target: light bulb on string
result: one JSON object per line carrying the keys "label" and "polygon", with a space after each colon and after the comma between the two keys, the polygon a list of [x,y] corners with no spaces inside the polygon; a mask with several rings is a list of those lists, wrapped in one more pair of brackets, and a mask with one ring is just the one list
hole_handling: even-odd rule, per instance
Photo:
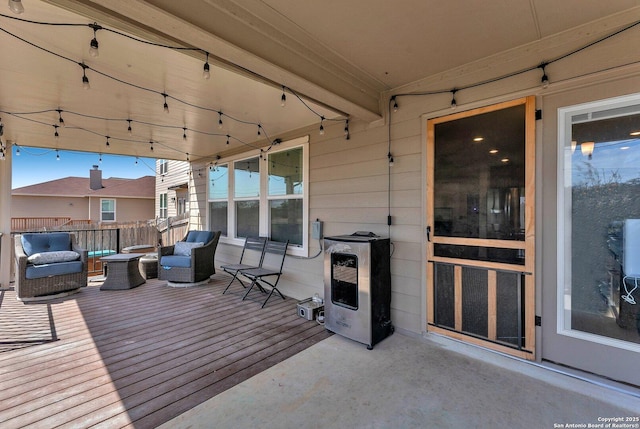
{"label": "light bulb on string", "polygon": [[85,90],[89,90],[90,88],[89,80],[87,76],[86,75],[86,69],[89,67],[84,64],[85,63],[80,63],[81,68],[82,66],[83,71],[83,75],[82,79],[83,87]]}
{"label": "light bulb on string", "polygon": [[321,121],[319,129],[319,133],[320,135],[324,135],[325,131],[324,129],[324,125],[323,124],[325,119],[324,116],[321,116]]}
{"label": "light bulb on string", "polygon": [[65,123],[64,120],[61,115],[62,111],[61,109],[57,109],[57,111],[59,115],[59,126],[61,127],[65,127]]}
{"label": "light bulb on string", "polygon": [[350,135],[349,128],[349,119],[346,119],[345,121],[344,134],[347,140],[348,140]]}
{"label": "light bulb on string", "polygon": [[150,150],[152,151],[154,150],[153,145],[153,141],[148,142],[150,143]]}
{"label": "light bulb on string", "polygon": [[106,146],[109,147],[110,145],[110,141],[109,143],[110,136],[106,136]]}
{"label": "light bulb on string", "polygon": [[218,125],[218,129],[222,129],[223,128],[222,113],[221,111],[218,112],[219,116]]}
{"label": "light bulb on string", "polygon": [[392,97],[393,103],[393,111],[396,112],[398,111],[399,107],[397,101],[396,96],[394,96]]}
{"label": "light bulb on string", "polygon": [[54,125],[54,137],[57,141],[59,139],[58,126],[59,125]]}
{"label": "light bulb on string", "polygon": [[228,145],[230,144],[230,140],[228,139],[230,139],[230,135],[227,134],[226,137],[226,144]]}
{"label": "light bulb on string", "polygon": [[186,161],[189,162],[190,161],[189,154],[190,153],[186,153]]}
{"label": "light bulb on string", "polygon": [[455,100],[455,95],[458,90],[457,89],[453,89],[452,91],[451,89],[452,97],[450,105],[451,109],[456,109],[457,105],[456,98]]}
{"label": "light bulb on string", "polygon": [[163,105],[164,112],[168,114],[169,112],[169,108],[167,102],[167,97],[168,95],[164,93],[162,93],[162,95],[164,98],[164,107]]}
{"label": "light bulb on string", "polygon": [[285,88],[286,87],[282,86],[281,107],[285,107],[286,105],[286,99]]}
{"label": "light bulb on string", "polygon": [[20,14],[24,13],[24,7],[22,4],[21,0],[8,0],[8,5],[11,11],[16,14]]}
{"label": "light bulb on string", "polygon": [[56,149],[56,160],[59,161],[60,161],[60,157],[58,149]]}
{"label": "light bulb on string", "polygon": [[206,60],[203,67],[203,77],[205,80],[209,80],[210,78],[210,66],[208,62],[209,54],[210,53],[206,52]]}
{"label": "light bulb on string", "polygon": [[138,164],[138,157],[136,157],[135,162],[135,166],[139,165]]}
{"label": "light bulb on string", "polygon": [[99,163],[102,163],[102,155],[100,152],[99,157]]}
{"label": "light bulb on string", "polygon": [[[18,147],[16,147],[16,156],[20,156],[20,148]],[[15,146],[15,143],[14,144]]]}
{"label": "light bulb on string", "polygon": [[388,161],[389,167],[393,167],[394,163],[394,159],[390,151],[388,154]]}
{"label": "light bulb on string", "polygon": [[258,124],[257,127],[258,128],[257,133],[258,136],[261,136],[261,128],[262,128],[260,124]]}
{"label": "light bulb on string", "polygon": [[94,57],[94,58],[99,56],[99,44],[97,40],[96,34],[97,30],[102,29],[102,27],[95,22],[94,23],[89,25],[92,28],[94,32],[94,36],[92,40],[90,42],[90,47],[89,52],[90,56]]}
{"label": "light bulb on string", "polygon": [[132,120],[130,119],[127,120],[128,124],[128,127],[127,132],[128,130],[128,135],[131,136],[132,134],[132,129],[131,124]]}
{"label": "light bulb on string", "polygon": [[183,140],[186,141],[187,139],[186,130],[188,129],[185,127],[183,127]]}
{"label": "light bulb on string", "polygon": [[543,63],[538,67],[541,68],[543,74],[541,78],[541,82],[542,86],[544,89],[548,88],[549,84],[549,79],[546,73],[546,66],[549,64],[547,63]]}

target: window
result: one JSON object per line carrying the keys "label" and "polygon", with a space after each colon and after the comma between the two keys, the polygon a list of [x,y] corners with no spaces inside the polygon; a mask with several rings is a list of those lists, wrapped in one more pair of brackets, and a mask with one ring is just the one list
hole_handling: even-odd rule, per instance
{"label": "window", "polygon": [[221,230],[227,241],[236,244],[242,244],[247,236],[267,236],[276,241],[284,241],[289,240],[291,253],[303,256],[307,255],[308,194],[307,137],[280,144],[263,154],[254,152],[233,158],[209,168],[208,189],[209,226],[211,230]]}
{"label": "window", "polygon": [[101,221],[115,221],[115,199],[101,199],[101,218],[100,216]]}
{"label": "window", "polygon": [[164,159],[160,159],[159,162],[159,174],[162,175],[166,175],[168,172],[168,161]]}
{"label": "window", "polygon": [[558,216],[558,256],[558,311],[559,329],[561,333],[600,343],[630,348],[632,343],[640,344],[638,309],[632,302],[640,302],[640,289],[630,294],[635,284],[633,277],[623,278],[635,267],[640,266],[640,252],[627,250],[640,240],[634,235],[634,225],[640,225],[640,167],[640,95],[617,98],[559,109]]}
{"label": "window", "polygon": [[229,166],[226,164],[212,166],[209,170],[208,188],[209,204],[209,229],[212,231],[221,231],[222,236],[228,236],[228,206],[229,184]]}
{"label": "window", "polygon": [[160,196],[159,213],[159,217],[164,219],[168,217],[168,194],[163,192]]}

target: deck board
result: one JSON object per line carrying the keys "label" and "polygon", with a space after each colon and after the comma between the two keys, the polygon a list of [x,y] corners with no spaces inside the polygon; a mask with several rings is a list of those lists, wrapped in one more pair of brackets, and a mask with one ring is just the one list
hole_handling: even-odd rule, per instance
{"label": "deck board", "polygon": [[[273,297],[263,310],[260,302],[240,299],[241,286],[235,286],[234,293],[221,294],[230,277],[219,273],[209,285],[192,288],[172,288],[154,279],[135,289],[120,291],[99,291],[99,283],[93,283],[78,294],[45,303],[24,304],[17,301],[13,291],[2,291],[0,300],[0,427],[84,428],[89,426],[150,428],[155,427],[329,336],[325,328],[297,316],[295,300]],[[256,293],[255,297],[264,299],[264,295]]]}

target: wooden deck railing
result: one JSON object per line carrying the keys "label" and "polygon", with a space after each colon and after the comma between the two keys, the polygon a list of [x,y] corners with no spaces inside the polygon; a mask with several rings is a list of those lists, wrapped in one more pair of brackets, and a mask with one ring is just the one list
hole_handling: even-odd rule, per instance
{"label": "wooden deck railing", "polygon": [[53,228],[58,228],[63,226],[91,224],[91,220],[82,220],[72,219],[69,217],[18,217],[14,218],[11,218],[11,230],[14,232],[37,231],[41,231]]}

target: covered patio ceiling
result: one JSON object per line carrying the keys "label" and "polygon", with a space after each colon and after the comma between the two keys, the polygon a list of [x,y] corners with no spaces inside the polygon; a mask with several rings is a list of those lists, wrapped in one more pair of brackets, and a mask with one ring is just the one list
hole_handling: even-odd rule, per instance
{"label": "covered patio ceiling", "polygon": [[[441,76],[448,71],[526,46],[539,47],[558,35],[570,34],[558,48],[567,51],[598,37],[598,31],[588,32],[592,22],[600,32],[616,30],[640,16],[640,0],[613,0],[605,2],[585,2],[581,0],[468,0],[452,2],[415,0],[392,2],[384,0],[321,1],[267,0],[22,0],[25,11],[18,16],[0,4],[0,116],[4,125],[4,140],[23,146],[183,160],[214,159],[219,155],[267,146],[279,136],[291,130],[338,127],[341,132],[350,118],[370,123],[380,120],[386,107],[385,92],[407,87],[429,77]],[[90,56],[90,41],[94,38],[93,22],[98,25],[95,37],[99,44],[99,57]],[[527,64],[545,61],[541,50],[531,49]],[[208,51],[211,78],[202,78]],[[83,89],[83,72],[90,82],[90,89]],[[43,25],[75,22],[78,26]],[[285,108],[280,106],[283,93],[287,96]],[[186,50],[171,49],[166,46],[191,48]]]}

